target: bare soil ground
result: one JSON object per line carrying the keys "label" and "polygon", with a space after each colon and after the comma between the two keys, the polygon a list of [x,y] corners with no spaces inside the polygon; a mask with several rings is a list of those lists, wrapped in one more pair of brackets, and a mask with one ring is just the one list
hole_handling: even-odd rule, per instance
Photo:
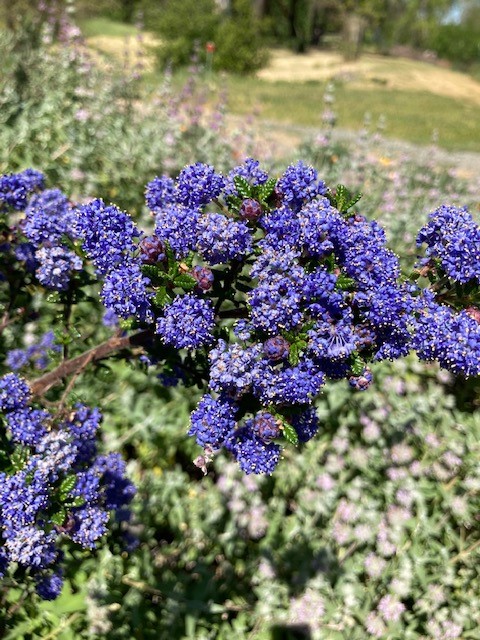
{"label": "bare soil ground", "polygon": [[480,83],[467,75],[432,63],[402,58],[393,58],[365,53],[358,61],[346,62],[340,54],[334,52],[312,51],[302,55],[295,54],[288,50],[273,50],[269,66],[257,73],[259,78],[269,81],[303,82],[336,79],[359,85],[363,88],[383,86],[394,89],[416,91],[425,91],[440,95],[470,101],[480,106]]}

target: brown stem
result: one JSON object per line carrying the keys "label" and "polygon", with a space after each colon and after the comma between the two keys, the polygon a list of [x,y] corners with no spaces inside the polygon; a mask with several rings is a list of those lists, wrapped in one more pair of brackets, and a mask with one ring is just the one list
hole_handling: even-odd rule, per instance
{"label": "brown stem", "polygon": [[73,358],[64,361],[54,370],[43,375],[30,383],[30,388],[33,395],[40,396],[67,377],[72,374],[78,375],[87,365],[93,362],[97,362],[106,358],[113,353],[130,347],[142,345],[151,334],[151,330],[145,330],[133,335],[127,336],[122,336],[116,335],[97,346]]}

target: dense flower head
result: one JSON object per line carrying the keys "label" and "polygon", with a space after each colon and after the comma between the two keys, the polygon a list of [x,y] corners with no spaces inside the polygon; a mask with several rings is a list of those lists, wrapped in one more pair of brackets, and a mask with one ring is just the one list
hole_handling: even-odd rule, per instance
{"label": "dense flower head", "polygon": [[157,210],[155,218],[156,224],[155,234],[161,241],[169,243],[177,258],[183,258],[191,251],[195,249],[197,241],[197,228],[199,216],[198,209],[187,207],[177,204],[172,204]]}
{"label": "dense flower head", "polygon": [[262,349],[261,345],[257,344],[252,345],[246,348],[238,344],[229,345],[225,340],[220,339],[216,345],[211,349],[209,354],[210,366],[210,380],[209,384],[211,389],[218,392],[225,392],[230,394],[237,398],[243,395],[251,389],[255,369],[255,365],[261,353]]}
{"label": "dense flower head", "polygon": [[281,423],[278,418],[277,418],[268,412],[260,412],[255,415],[252,424],[252,430],[257,437],[264,442],[268,443],[280,436],[281,430]]}
{"label": "dense flower head", "polygon": [[209,395],[204,395],[191,415],[191,423],[189,435],[194,436],[198,444],[204,448],[219,449],[224,443],[226,438],[234,429],[236,424],[235,419],[236,410],[232,401],[224,395],[222,395],[216,399]]}
{"label": "dense flower head", "polygon": [[412,345],[420,359],[430,361],[437,360],[441,366],[455,374],[462,374],[466,376],[480,376],[480,324],[465,311],[457,312],[448,306],[437,303],[432,295],[425,293],[420,300],[418,306],[419,310],[414,325],[414,334],[412,338]]}
{"label": "dense flower head", "polygon": [[146,185],[145,195],[147,206],[153,211],[163,208],[175,202],[175,184],[173,179],[167,176],[156,177]]}
{"label": "dense flower head", "polygon": [[177,297],[170,305],[165,308],[165,315],[157,321],[156,331],[165,344],[170,344],[177,348],[195,349],[200,346],[209,344],[213,341],[214,315],[213,307],[210,300],[198,297],[192,294]]}
{"label": "dense flower head", "polygon": [[94,549],[106,533],[111,511],[115,511],[119,520],[129,519],[128,505],[135,492],[133,485],[125,476],[125,463],[117,453],[98,457],[95,442],[101,415],[97,409],[77,404],[65,422],[58,422],[48,411],[26,404],[28,399],[19,404],[18,399],[8,404],[6,436],[16,448],[16,458],[12,468],[7,468],[7,473],[0,472],[0,571],[3,575],[13,566],[18,565],[34,579],[38,595],[44,599],[53,599],[60,594],[62,583],[62,553],[60,549],[68,539],[86,549]]}
{"label": "dense flower head", "polygon": [[212,288],[214,280],[214,275],[211,269],[207,267],[199,265],[195,265],[191,270],[191,274],[197,283],[197,289],[201,291],[208,291]]}
{"label": "dense flower head", "polygon": [[261,169],[259,161],[252,158],[247,158],[244,163],[236,167],[230,171],[227,177],[225,185],[225,195],[238,195],[234,182],[234,177],[239,176],[245,179],[253,186],[259,186],[265,184],[268,179],[268,173]]}
{"label": "dense flower head", "polygon": [[18,210],[23,210],[27,204],[29,194],[35,190],[44,188],[44,175],[40,172],[32,169],[28,169],[24,171],[16,174],[7,174],[0,176],[0,211],[8,207]]}
{"label": "dense flower head", "polygon": [[186,166],[180,173],[177,179],[175,196],[176,202],[185,206],[193,208],[207,204],[219,196],[225,184],[225,179],[219,174],[217,174],[212,166],[197,162],[192,165]]}
{"label": "dense flower head", "polygon": [[132,263],[130,264],[123,264],[110,271],[105,278],[101,294],[103,305],[115,313],[118,317],[126,319],[132,316],[136,316],[142,321],[150,323],[153,319],[150,302],[154,294],[146,288],[151,281],[142,274],[139,264]]}
{"label": "dense flower head", "polygon": [[464,284],[474,279],[480,284],[480,226],[475,223],[467,208],[461,208],[443,205],[430,214],[428,223],[421,229],[417,237],[417,245],[427,244],[426,257],[420,264],[424,264],[433,259],[437,259],[443,270],[451,279]]}
{"label": "dense flower head", "polygon": [[320,426],[318,417],[315,407],[309,407],[306,409],[298,413],[294,413],[291,418],[291,423],[297,434],[300,442],[308,442],[318,431]]}
{"label": "dense flower head", "polygon": [[83,248],[95,266],[99,275],[103,275],[124,261],[126,255],[135,249],[134,239],[139,236],[139,232],[131,218],[114,205],[106,205],[101,199],[97,199],[80,207],[75,211],[74,224],[74,231],[83,241]]}
{"label": "dense flower head", "polygon": [[281,336],[276,336],[266,340],[263,346],[263,351],[266,358],[271,361],[279,361],[287,357],[290,350],[290,346],[288,342]]}
{"label": "dense flower head", "polygon": [[224,263],[234,260],[238,260],[250,252],[252,248],[252,240],[249,228],[245,223],[232,221],[222,214],[216,213],[207,213],[199,218],[197,228],[197,243],[196,247],[198,251],[206,261],[213,265]]}
{"label": "dense flower head", "polygon": [[30,391],[27,381],[13,373],[9,373],[0,378],[0,410],[4,412],[14,411],[26,407],[30,397]]}
{"label": "dense flower head", "polygon": [[253,473],[271,475],[279,461],[281,452],[281,447],[274,442],[266,443],[253,431],[253,421],[251,420],[246,422],[244,426],[234,431],[227,439],[225,445],[239,464],[241,469],[247,474]]}
{"label": "dense flower head", "polygon": [[23,231],[26,237],[37,247],[44,243],[56,242],[60,241],[62,235],[71,235],[72,231],[72,209],[68,200],[67,196],[58,189],[49,189],[32,196],[25,211],[25,218],[22,224]]}
{"label": "dense flower head", "polygon": [[324,195],[327,190],[325,183],[318,179],[318,173],[313,167],[306,165],[300,160],[296,165],[289,166],[277,183],[277,191],[280,195],[283,201],[287,203],[292,209],[297,210],[307,201],[311,200],[319,195]]}
{"label": "dense flower head", "polygon": [[40,440],[46,435],[46,423],[50,417],[47,411],[39,409],[34,409],[30,407],[26,407],[7,414],[7,424],[12,436],[12,441],[26,445],[34,445],[39,444]]}
{"label": "dense flower head", "polygon": [[46,287],[58,291],[63,291],[67,289],[74,271],[80,271],[83,267],[82,259],[72,251],[62,246],[44,246],[36,251],[36,258],[39,265],[36,272],[37,277],[40,283]]}

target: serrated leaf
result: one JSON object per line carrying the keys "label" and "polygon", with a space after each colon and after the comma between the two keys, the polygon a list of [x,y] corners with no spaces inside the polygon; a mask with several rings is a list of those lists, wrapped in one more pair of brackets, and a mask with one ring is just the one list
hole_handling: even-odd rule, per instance
{"label": "serrated leaf", "polygon": [[276,186],[276,179],[270,177],[266,183],[258,187],[258,197],[260,201],[266,201],[273,192]]}
{"label": "serrated leaf", "polygon": [[191,290],[197,285],[197,281],[190,274],[184,273],[186,274],[181,274],[177,276],[174,280],[174,286],[181,287],[186,290]]}
{"label": "serrated leaf", "polygon": [[252,187],[248,181],[244,177],[240,176],[235,176],[234,181],[235,187],[237,191],[241,198],[250,198],[252,195]]}
{"label": "serrated leaf", "polygon": [[298,436],[298,435],[296,431],[293,426],[288,423],[283,423],[283,434],[286,440],[291,444],[297,446],[299,441]]}
{"label": "serrated leaf", "polygon": [[358,353],[355,353],[351,355],[350,361],[350,365],[351,371],[354,376],[359,376],[363,374],[365,367],[365,363]]}
{"label": "serrated leaf", "polygon": [[25,465],[28,458],[28,453],[25,449],[17,448],[12,454],[10,459],[12,467],[15,472],[23,469]]}
{"label": "serrated leaf", "polygon": [[296,343],[291,344],[288,359],[290,364],[294,366],[297,365],[300,359],[300,355],[301,349],[298,343],[294,342]]}
{"label": "serrated leaf", "polygon": [[66,517],[66,511],[63,507],[61,509],[52,515],[51,518],[52,523],[58,526],[62,526],[65,521]]}
{"label": "serrated leaf", "polygon": [[77,496],[72,500],[67,501],[65,504],[66,507],[79,507],[84,505],[85,503],[85,499],[81,496]]}
{"label": "serrated leaf", "polygon": [[160,287],[157,291],[154,298],[154,304],[159,307],[163,307],[167,302],[169,299],[169,295],[168,295],[166,287]]}
{"label": "serrated leaf", "polygon": [[64,501],[73,488],[75,487],[77,479],[76,475],[72,474],[64,478],[60,485],[59,490],[59,497],[61,501]]}
{"label": "serrated leaf", "polygon": [[337,277],[336,283],[336,287],[341,290],[349,290],[355,288],[356,283],[355,280],[342,274]]}

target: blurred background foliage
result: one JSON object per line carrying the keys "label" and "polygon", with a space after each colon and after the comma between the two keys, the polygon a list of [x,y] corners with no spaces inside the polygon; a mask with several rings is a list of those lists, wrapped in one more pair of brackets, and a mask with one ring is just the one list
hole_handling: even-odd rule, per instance
{"label": "blurred background foliage", "polygon": [[[478,639],[480,599],[480,464],[479,382],[458,380],[412,357],[394,364],[384,363],[375,368],[375,383],[365,394],[354,394],[342,383],[329,385],[318,404],[323,424],[319,436],[301,450],[290,449],[272,478],[243,477],[227,459],[220,455],[205,478],[192,461],[200,453],[187,434],[189,413],[197,401],[195,393],[166,388],[137,358],[113,361],[84,373],[75,389],[75,400],[99,405],[105,414],[103,437],[105,450],[122,452],[138,489],[134,527],[140,546],[130,555],[111,545],[94,555],[67,555],[67,585],[58,602],[41,604],[26,594],[1,585],[0,636],[9,639],[154,639],[362,640],[373,637],[395,640]],[[344,44],[346,56],[358,55],[361,46],[390,52],[400,44],[431,49],[461,65],[478,62],[478,47],[466,56],[438,51],[469,43],[462,30],[480,30],[480,17],[475,3],[425,2],[245,2],[109,2],[85,0],[75,3],[77,22],[92,35],[146,37],[138,21],[166,46],[155,59],[189,63],[188,69],[175,76],[167,67],[153,73],[141,49],[126,49],[120,59],[101,55],[86,44],[62,3],[38,7],[20,0],[1,3],[0,60],[0,172],[33,167],[46,171],[50,186],[61,186],[75,201],[97,195],[131,210],[148,227],[150,222],[143,205],[143,186],[158,173],[176,174],[184,164],[200,160],[226,171],[249,155],[259,156],[265,167],[274,171],[299,158],[316,166],[327,183],[365,192],[359,210],[386,225],[392,247],[412,266],[414,237],[429,211],[443,203],[469,206],[478,220],[480,178],[474,164],[458,164],[453,156],[446,158],[434,141],[424,149],[407,147],[385,140],[386,120],[367,115],[359,132],[343,135],[342,82],[305,86],[313,94],[319,124],[300,144],[272,145],[268,126],[253,114],[234,119],[213,65],[243,73],[260,66],[263,46],[281,43],[302,51],[311,46]],[[86,301],[75,308],[73,326],[86,327],[84,335],[71,334],[71,351],[81,351],[109,333],[101,324],[102,308]],[[3,335],[5,349],[19,348],[51,327],[52,321],[37,299],[39,318],[26,332],[12,325]],[[344,38],[346,14],[356,16],[359,40]],[[244,94],[260,86],[243,79],[237,85]],[[205,54],[207,41],[216,44],[213,62]]]}

